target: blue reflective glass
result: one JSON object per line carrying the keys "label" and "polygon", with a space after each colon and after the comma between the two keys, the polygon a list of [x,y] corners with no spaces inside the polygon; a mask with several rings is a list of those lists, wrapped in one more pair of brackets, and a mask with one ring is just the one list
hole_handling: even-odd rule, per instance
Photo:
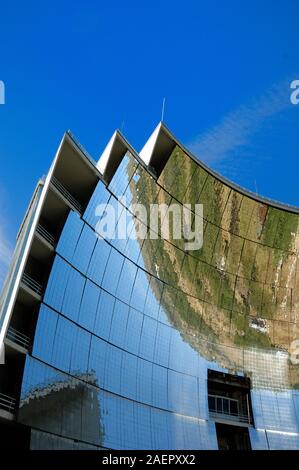
{"label": "blue reflective glass", "polygon": [[125,258],[122,268],[118,283],[117,288],[116,294],[118,298],[127,303],[130,303],[132,293],[133,285],[135,280],[137,269],[136,265],[129,260]]}
{"label": "blue reflective glass", "polygon": [[137,355],[139,351],[139,347],[142,327],[143,320],[143,316],[140,312],[135,310],[131,308],[129,313],[126,332],[125,339],[124,343],[125,349],[132,353]]}
{"label": "blue reflective glass", "polygon": [[88,368],[88,361],[90,350],[91,334],[80,328],[77,329],[74,340],[71,357],[70,369],[70,373],[73,375],[83,379],[84,380],[88,381],[88,377],[86,376]]}
{"label": "blue reflective glass", "polygon": [[75,267],[85,274],[91,258],[95,245],[97,239],[95,234],[93,230],[88,226],[84,225],[77,244],[72,261]]}
{"label": "blue reflective glass", "polygon": [[163,289],[163,283],[160,281],[152,277],[150,277],[150,284],[147,293],[145,305],[144,309],[144,313],[154,318],[157,318],[158,316],[160,306],[160,302]]}
{"label": "blue reflective glass", "polygon": [[24,376],[22,384],[21,395],[21,407],[26,404],[26,402],[30,401],[30,396],[35,397],[34,391],[40,389],[46,388],[48,384],[54,383],[63,380],[63,375],[56,370],[50,367],[46,367],[44,364],[28,355],[26,357],[24,372]]}
{"label": "blue reflective glass", "polygon": [[61,418],[62,412],[62,403],[58,400],[55,407],[50,406],[52,399],[55,403],[55,394],[59,389],[63,393],[66,377],[62,374],[32,358],[27,355],[24,373],[18,417],[18,421],[24,424],[51,432],[61,434],[62,426],[62,422]]}
{"label": "blue reflective glass", "polygon": [[[22,389],[19,418],[22,423],[27,424],[34,427],[58,434],[57,439],[62,439],[64,442],[66,438],[87,440],[97,445],[103,445],[103,431],[101,411],[101,407],[99,399],[99,391],[83,382],[67,375],[58,372],[42,363],[33,359],[28,357],[26,361],[24,380],[24,385]],[[60,445],[65,449],[65,443],[55,444]],[[81,374],[83,381],[87,377]]]}
{"label": "blue reflective glass", "polygon": [[138,359],[137,372],[137,400],[142,403],[148,404],[152,404],[152,373],[153,363],[140,359]]}
{"label": "blue reflective glass", "polygon": [[170,341],[172,329],[164,324],[159,323],[157,329],[157,333],[155,345],[155,351],[154,358],[155,362],[168,368],[169,360]]}
{"label": "blue reflective glass", "polygon": [[112,245],[117,244],[118,233],[117,226],[118,221],[125,209],[118,199],[111,194],[107,204],[107,205],[102,207],[102,211],[98,210],[97,214],[98,218],[98,222],[96,225],[95,230],[98,235],[111,243]]}
{"label": "blue reflective glass", "polygon": [[128,318],[129,310],[129,306],[118,300],[117,299],[114,305],[114,309],[109,339],[111,343],[120,347],[123,347],[125,340]]}
{"label": "blue reflective glass", "polygon": [[122,439],[122,444],[124,448],[136,449],[137,445],[138,438],[136,425],[134,413],[134,403],[129,400],[121,400],[121,412],[119,417],[120,421],[120,428]]}
{"label": "blue reflective glass", "polygon": [[98,238],[97,242],[94,249],[88,268],[87,272],[87,276],[97,284],[101,285],[106,266],[109,255],[111,250],[111,246],[107,242],[100,238]]}
{"label": "blue reflective glass", "polygon": [[103,182],[99,181],[93,194],[88,204],[83,217],[94,229],[98,221],[98,217],[96,211],[98,206],[102,204],[105,206],[110,196],[110,194],[107,190]]}
{"label": "blue reflective glass", "polygon": [[149,279],[146,273],[146,272],[141,269],[138,269],[136,275],[134,282],[131,299],[130,301],[130,305],[142,312],[144,309],[148,288],[149,283]]}
{"label": "blue reflective glass", "polygon": [[114,307],[115,299],[112,295],[104,291],[101,291],[100,298],[97,307],[96,317],[94,327],[94,333],[101,337],[105,339],[109,339],[110,332]]}
{"label": "blue reflective glass", "polygon": [[155,340],[157,327],[157,322],[150,317],[144,316],[143,324],[140,342],[140,348],[139,350],[140,356],[148,360],[153,361]]}
{"label": "blue reflective glass", "polygon": [[121,202],[117,198],[112,195],[109,201],[109,207],[105,213],[105,221],[107,225],[105,225],[105,230],[102,236],[106,239],[109,240],[112,245],[117,249],[123,253],[125,249],[127,236],[126,225],[127,210]]}
{"label": "blue reflective glass", "polygon": [[93,380],[94,385],[101,387],[105,386],[104,385],[104,379],[106,359],[106,352],[108,347],[107,343],[92,335],[91,339],[90,352],[88,366],[88,374]]}
{"label": "blue reflective glass", "polygon": [[183,415],[190,416],[199,417],[198,388],[197,378],[184,374],[169,370],[168,379],[168,387],[169,403],[172,411],[179,413]]}
{"label": "blue reflective glass", "polygon": [[38,320],[35,335],[33,347],[32,354],[37,357],[48,363],[51,363],[55,334],[57,326],[58,318],[58,314],[49,308],[42,304],[40,308]]}
{"label": "blue reflective glass", "polygon": [[73,211],[70,211],[57,245],[56,251],[69,261],[71,261],[73,257],[80,235],[83,228],[84,224],[77,213]]}
{"label": "blue reflective glass", "polygon": [[198,359],[197,355],[193,349],[186,343],[182,342],[179,332],[176,330],[172,329],[171,335],[169,355],[169,367],[177,371],[183,372],[187,372],[194,375],[198,375]]}
{"label": "blue reflective glass", "polygon": [[152,379],[152,402],[154,407],[168,409],[168,400],[167,377],[167,369],[163,367],[153,364]]}
{"label": "blue reflective glass", "polygon": [[[121,379],[122,361],[123,351],[111,345],[108,345],[106,353],[105,375],[104,382],[104,387],[105,389],[114,393],[120,394],[121,383]],[[110,372],[113,371],[113,374]]]}
{"label": "blue reflective glass", "polygon": [[[131,212],[127,211],[126,213],[127,227],[127,239],[125,240],[125,244],[123,252],[129,258],[136,263],[138,262],[139,266],[143,266],[143,262],[140,258],[140,253],[143,242],[142,238],[138,235],[138,231],[136,231],[136,223],[137,223],[135,218]],[[140,233],[142,233],[142,231],[139,227]],[[140,227],[140,222],[137,226]]]}
{"label": "blue reflective glass", "polygon": [[78,319],[78,323],[88,330],[93,331],[100,294],[100,288],[88,280],[87,279],[84,289],[82,299],[80,306],[79,316]]}
{"label": "blue reflective glass", "polygon": [[61,310],[65,315],[76,322],[78,322],[78,319],[81,302],[85,283],[85,279],[79,272],[74,269],[71,269],[68,279],[67,285],[65,289],[62,307]]}
{"label": "blue reflective glass", "polygon": [[279,429],[282,431],[287,431],[295,433],[299,430],[293,398],[293,393],[289,389],[285,391],[281,391],[276,394],[277,405],[279,412]]}
{"label": "blue reflective glass", "polygon": [[151,412],[150,407],[144,406],[138,403],[135,403],[134,413],[137,427],[138,439],[137,444],[137,448],[141,450],[148,449],[153,449],[152,438]]}
{"label": "blue reflective glass", "polygon": [[60,256],[56,256],[54,261],[49,279],[47,285],[46,291],[44,295],[44,302],[48,304],[57,310],[61,311],[66,288],[68,283],[69,277],[72,271],[71,267],[65,262],[64,262]]}
{"label": "blue reflective glass", "polygon": [[[100,391],[95,389],[96,388],[88,386],[83,388],[82,401],[82,407],[81,412],[82,418],[81,437],[82,441],[85,441],[81,445],[83,450],[89,448],[85,443],[86,442],[91,443],[97,446],[103,445],[104,437],[104,429],[102,423],[102,414],[100,396]],[[90,445],[90,449],[95,449],[97,448]]]}
{"label": "blue reflective glass", "polygon": [[296,417],[298,425],[299,425],[299,392],[298,390],[294,390],[293,393],[293,401],[295,412]]}
{"label": "blue reflective glass", "polygon": [[53,366],[65,372],[70,372],[71,368],[71,357],[74,346],[76,336],[78,327],[75,324],[60,316],[59,317],[55,334],[53,350],[52,361]]}
{"label": "blue reflective glass", "polygon": [[109,188],[115,196],[120,197],[124,194],[127,187],[132,176],[135,171],[137,165],[136,161],[128,152],[123,158],[110,183]]}
{"label": "blue reflective glass", "polygon": [[171,448],[170,443],[170,433],[173,433],[170,429],[168,421],[168,417],[169,413],[164,411],[158,410],[153,408],[151,411],[152,435],[153,448],[159,450],[165,449],[166,450]]}
{"label": "blue reflective glass", "polygon": [[107,263],[102,284],[103,288],[104,288],[112,294],[116,294],[116,290],[121,270],[123,265],[124,259],[122,255],[118,252],[116,250],[112,249]]}
{"label": "blue reflective glass", "polygon": [[125,397],[130,398],[136,401],[137,393],[137,368],[138,358],[132,354],[124,353],[123,358],[121,376],[121,394]]}
{"label": "blue reflective glass", "polygon": [[265,430],[258,430],[253,428],[249,428],[250,439],[251,443],[252,450],[269,450],[266,434]]}
{"label": "blue reflective glass", "polygon": [[184,439],[185,433],[185,429],[184,428],[186,424],[183,416],[179,416],[172,414],[174,413],[169,413],[167,416],[167,424],[171,432],[169,433],[170,437],[170,448],[174,448],[185,449]]}
{"label": "blue reflective glass", "polygon": [[269,449],[272,450],[299,450],[299,435],[289,435],[277,432],[278,433],[274,433],[272,432],[267,430],[266,432],[267,438],[269,445]]}
{"label": "blue reflective glass", "polygon": [[183,372],[188,373],[192,375],[198,375],[201,377],[205,377],[206,366],[202,364],[199,370],[199,360],[198,355],[190,345],[186,342],[182,342],[179,333],[175,330],[173,330],[170,345],[169,362],[169,366],[174,369]]}
{"label": "blue reflective glass", "polygon": [[120,419],[119,418],[121,414],[121,405],[122,399],[116,396],[109,393],[103,392],[101,395],[101,406],[102,412],[103,426],[105,433],[105,445],[109,448],[124,449],[124,437],[121,433]]}

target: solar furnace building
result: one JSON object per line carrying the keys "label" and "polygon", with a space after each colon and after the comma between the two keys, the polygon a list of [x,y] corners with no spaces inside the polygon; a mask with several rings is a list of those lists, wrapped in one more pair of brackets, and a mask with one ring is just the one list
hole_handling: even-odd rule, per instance
{"label": "solar furnace building", "polygon": [[[190,154],[161,122],[140,153],[136,152],[119,132],[115,132],[98,162],[94,161],[69,132],[64,135],[47,176],[38,183],[19,231],[15,252],[1,298],[0,323],[0,420],[1,444],[10,447],[44,449],[299,449],[299,368],[295,349],[299,335],[299,220],[298,209],[272,202],[245,191],[215,173]],[[193,217],[195,204],[203,204],[203,246],[196,250],[186,250],[184,239],[164,238],[159,230],[155,237],[139,237],[136,228],[143,222],[130,210],[132,203],[142,204],[148,208],[153,204],[190,204]],[[131,235],[122,238],[98,234],[99,206],[108,205],[118,208],[119,217],[125,216],[131,227]]]}

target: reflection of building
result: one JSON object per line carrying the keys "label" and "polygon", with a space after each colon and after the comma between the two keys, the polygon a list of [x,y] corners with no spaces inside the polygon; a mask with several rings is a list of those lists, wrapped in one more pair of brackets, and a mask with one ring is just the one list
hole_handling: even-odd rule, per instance
{"label": "reflection of building", "polygon": [[[47,177],[39,183],[21,227],[11,270],[1,296],[0,347],[5,364],[0,369],[0,429],[6,428],[11,440],[38,448],[95,448],[210,449],[247,446],[254,449],[299,448],[299,367],[290,362],[288,356],[291,342],[298,337],[299,281],[298,251],[299,247],[298,211],[257,197],[225,181],[191,156],[176,140],[163,125],[159,125],[141,152],[137,154],[119,133],[115,133],[97,165],[68,132],[64,137]],[[202,203],[204,208],[204,241],[202,249],[193,252],[184,250],[184,240],[153,238],[103,239],[94,232],[98,221],[96,205],[109,203],[116,206],[119,199],[134,234],[138,220],[130,213],[130,202],[141,203],[148,207],[152,203]]]}
{"label": "reflection of building", "polygon": [[[101,446],[103,438],[103,431],[101,427],[101,422],[100,405],[98,397],[99,393],[95,387],[86,385],[96,382],[95,377],[91,374],[75,374],[78,378],[72,376],[50,383],[38,385],[35,389],[30,389],[28,393],[21,397],[19,407],[18,420],[23,423],[30,423],[31,428],[40,430],[31,436],[36,440],[35,445],[41,448],[50,444],[55,448],[55,444],[59,444],[59,440],[55,439],[55,434],[67,436],[70,434],[72,439],[64,438],[64,448],[67,444],[71,448],[79,448],[87,445],[91,448],[95,446]],[[73,440],[77,433],[75,441],[81,442],[81,446],[77,444],[75,447]]]}

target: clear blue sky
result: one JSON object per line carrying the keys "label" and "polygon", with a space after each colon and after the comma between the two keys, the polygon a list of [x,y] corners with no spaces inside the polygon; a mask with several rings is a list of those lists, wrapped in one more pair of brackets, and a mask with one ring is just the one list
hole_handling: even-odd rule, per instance
{"label": "clear blue sky", "polygon": [[161,117],[162,98],[166,97],[165,121],[172,131],[203,160],[232,180],[263,195],[298,206],[298,169],[299,106],[290,104],[290,82],[299,78],[299,0],[203,1],[129,1],[29,1],[0,2],[0,78],[6,85],[6,104],[0,106],[0,280],[14,243],[14,238],[38,177],[46,172],[64,131],[69,128],[96,159],[114,129],[124,123],[123,132],[138,151]]}

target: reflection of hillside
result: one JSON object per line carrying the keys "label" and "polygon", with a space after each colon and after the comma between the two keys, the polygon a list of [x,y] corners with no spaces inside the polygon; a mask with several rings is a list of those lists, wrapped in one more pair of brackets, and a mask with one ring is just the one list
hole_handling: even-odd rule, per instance
{"label": "reflection of hillside", "polygon": [[[20,399],[19,416],[19,421],[34,428],[53,432],[63,436],[92,443],[101,447],[104,435],[104,431],[101,421],[101,414],[99,398],[99,392],[94,388],[89,387],[80,380],[70,376],[69,380],[61,381],[57,381],[43,385],[38,386],[32,389],[24,396]],[[88,380],[89,383],[96,383],[96,378],[94,374],[82,374],[78,377],[85,381]]]}
{"label": "reflection of hillside", "polygon": [[[173,153],[159,179],[160,188],[144,169],[139,169],[139,178],[131,180],[130,187],[133,201],[148,206],[153,202],[170,204],[171,200],[170,194],[183,203],[202,203],[204,207],[204,243],[202,249],[184,256],[182,241],[174,240],[170,243],[158,240],[146,240],[143,245],[142,254],[146,269],[166,283],[167,294],[162,296],[162,305],[170,321],[181,333],[183,338],[204,356],[234,369],[238,368],[240,352],[239,348],[259,348],[270,351],[272,347],[287,350],[296,333],[299,302],[297,298],[298,275],[296,278],[297,252],[299,244],[298,225],[298,215],[266,205],[232,190],[207,172],[176,148]],[[153,290],[158,300],[161,288],[152,281]]]}

